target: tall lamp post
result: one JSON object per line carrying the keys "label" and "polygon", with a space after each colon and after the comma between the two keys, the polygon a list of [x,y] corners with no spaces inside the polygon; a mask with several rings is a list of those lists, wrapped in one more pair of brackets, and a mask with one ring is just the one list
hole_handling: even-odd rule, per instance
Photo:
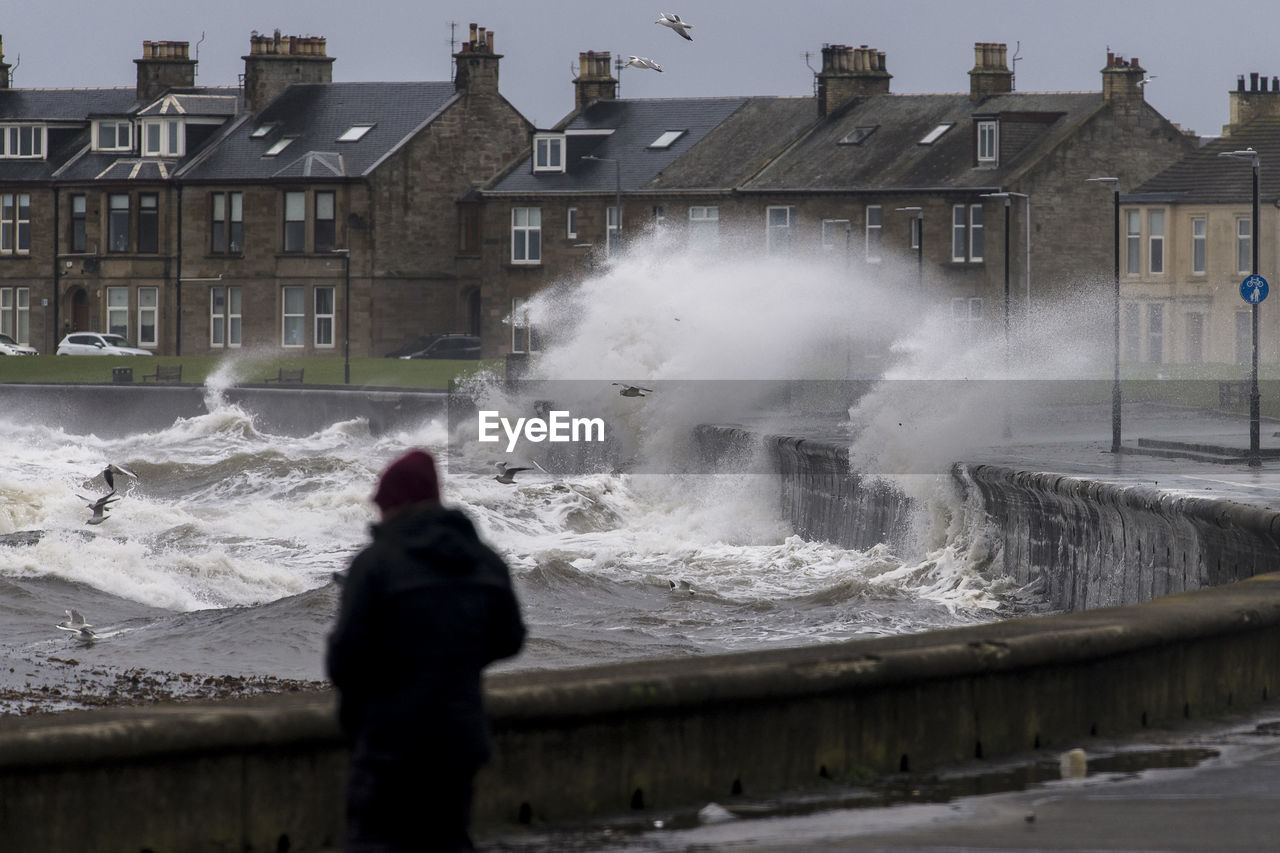
{"label": "tall lamp post", "polygon": [[344,384],[350,384],[350,298],[351,294],[350,275],[350,252],[349,248],[332,249],[332,253],[341,255],[344,262]]}
{"label": "tall lamp post", "polygon": [[[1260,396],[1258,383],[1259,337],[1259,301],[1251,301],[1252,357],[1250,395],[1250,452],[1248,460],[1249,467],[1260,467]],[[1256,150],[1250,149],[1220,152],[1218,156],[1251,160],[1252,173],[1251,246],[1252,250],[1251,267],[1251,277],[1258,275],[1259,259],[1259,240],[1258,225],[1259,221],[1260,157]]]}
{"label": "tall lamp post", "polygon": [[915,213],[912,219],[912,234],[915,244],[917,259],[917,284],[919,292],[923,292],[923,209],[919,205],[895,208],[899,211]]}
{"label": "tall lamp post", "polygon": [[1112,398],[1112,453],[1120,453],[1122,436],[1121,415],[1120,356],[1120,202],[1119,179],[1115,177],[1088,178],[1087,181],[1111,185],[1113,192],[1113,282],[1114,368]]}
{"label": "tall lamp post", "polygon": [[[620,250],[622,246],[622,215],[620,169],[620,161],[615,158],[605,158],[592,155],[582,155],[581,160],[597,162],[613,162],[615,169],[615,205],[617,220],[617,225],[615,237],[616,250]],[[607,237],[608,225],[606,221],[606,235]]]}

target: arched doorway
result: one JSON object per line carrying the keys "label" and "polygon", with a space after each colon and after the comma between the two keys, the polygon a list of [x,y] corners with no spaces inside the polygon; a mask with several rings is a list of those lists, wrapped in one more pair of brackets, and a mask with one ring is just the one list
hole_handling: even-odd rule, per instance
{"label": "arched doorway", "polygon": [[63,333],[78,331],[91,331],[89,304],[88,292],[82,287],[77,286],[68,291],[66,295],[66,303],[67,311],[65,316]]}

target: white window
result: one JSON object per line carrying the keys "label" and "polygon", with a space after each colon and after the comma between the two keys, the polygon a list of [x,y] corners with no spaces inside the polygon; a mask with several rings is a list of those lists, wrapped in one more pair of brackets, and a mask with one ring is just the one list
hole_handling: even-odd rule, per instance
{"label": "white window", "polygon": [[686,132],[683,130],[670,130],[663,133],[648,146],[651,149],[664,149],[668,148]]}
{"label": "white window", "polygon": [[966,205],[953,205],[952,262],[964,262],[967,258],[967,216]]}
{"label": "white window", "polygon": [[239,287],[218,287],[211,288],[210,343],[211,347],[239,347],[242,342],[241,291]]}
{"label": "white window", "polygon": [[569,239],[575,239],[578,235],[578,210],[575,206],[567,209],[566,226],[566,237]]}
{"label": "white window", "polygon": [[282,295],[282,346],[289,348],[299,348],[305,346],[305,288],[300,286],[288,286],[283,288]]}
{"label": "white window", "polygon": [[770,254],[782,254],[790,251],[793,241],[795,210],[794,206],[768,206],[766,212],[766,251]]}
{"label": "white window", "polygon": [[281,138],[274,143],[263,153],[262,157],[273,157],[278,155],[290,145],[297,137],[291,136],[286,136]]}
{"label": "white window", "polygon": [[971,342],[977,340],[981,329],[983,306],[983,299],[979,297],[955,298],[951,299],[953,329],[958,339],[965,342]]}
{"label": "white window", "polygon": [[250,134],[250,138],[255,139],[265,138],[276,126],[275,123],[267,123],[257,126]]}
{"label": "white window", "polygon": [[330,348],[334,346],[335,310],[335,288],[331,286],[317,286],[314,291],[314,324],[315,346],[319,348]]}
{"label": "white window", "polygon": [[540,208],[520,208],[512,208],[512,234],[511,238],[512,250],[511,259],[513,264],[539,264],[541,260],[541,223]]}
{"label": "white window", "polygon": [[974,262],[981,262],[984,258],[985,243],[984,234],[983,205],[976,204],[969,207],[969,261]]}
{"label": "white window", "polygon": [[512,352],[530,352],[538,349],[538,337],[530,322],[527,302],[525,298],[518,297],[513,299],[510,320],[512,332]]}
{"label": "white window", "polygon": [[125,120],[101,120],[95,123],[96,139],[96,149],[106,151],[127,151],[132,149],[132,122]]}
{"label": "white window", "polygon": [[1237,272],[1243,274],[1252,273],[1252,222],[1250,218],[1237,218]]}
{"label": "white window", "polygon": [[621,224],[619,220],[619,208],[615,206],[609,206],[606,210],[607,229],[606,232],[606,254],[611,255],[620,247],[619,238]]}
{"label": "white window", "polygon": [[868,205],[866,209],[865,232],[865,245],[866,261],[871,262],[879,262],[881,258],[882,214],[882,207],[878,205]]}
{"label": "white window", "polygon": [[30,193],[0,193],[0,254],[26,254],[30,252],[31,235],[30,230],[31,219],[30,204]]}
{"label": "white window", "polygon": [[337,138],[337,142],[356,142],[362,139],[375,125],[372,123],[366,123],[362,124],[356,124],[347,129],[342,135]]}
{"label": "white window", "polygon": [[301,252],[305,251],[306,215],[306,193],[301,191],[289,191],[284,193],[284,211],[283,252]]}
{"label": "white window", "polygon": [[689,206],[689,220],[688,243],[690,247],[702,249],[714,249],[719,247],[719,211],[718,206]]}
{"label": "white window", "polygon": [[1130,275],[1141,275],[1141,229],[1140,212],[1136,210],[1128,210],[1126,214],[1126,259],[1127,263],[1126,272]]}
{"label": "white window", "polygon": [[1164,210],[1151,210],[1148,217],[1149,235],[1149,268],[1151,274],[1160,274],[1164,272],[1163,254],[1164,242]]}
{"label": "white window", "polygon": [[1207,225],[1205,217],[1193,217],[1191,221],[1192,245],[1192,273],[1198,275],[1205,275],[1207,260]]}
{"label": "white window", "polygon": [[533,169],[534,173],[543,172],[552,172],[561,173],[565,172],[564,149],[565,137],[557,134],[534,136],[534,148]]}
{"label": "white window", "polygon": [[7,125],[0,127],[0,156],[8,158],[44,158],[46,128],[41,125]]}
{"label": "white window", "polygon": [[158,346],[158,287],[138,287],[138,346]]}
{"label": "white window", "polygon": [[656,229],[664,228],[666,223],[665,218],[665,207],[662,205],[656,205],[652,207],[653,223],[653,227]]}
{"label": "white window", "polygon": [[846,251],[849,240],[850,221],[846,219],[823,219],[822,224],[822,247],[824,251]]}
{"label": "white window", "polygon": [[2,287],[0,291],[0,333],[8,335],[21,344],[30,345],[30,289],[26,287]]}
{"label": "white window", "polygon": [[129,287],[106,287],[106,304],[107,308],[106,325],[106,332],[126,338],[129,337],[128,315],[129,311]]}
{"label": "white window", "polygon": [[998,161],[998,122],[993,120],[985,120],[977,122],[977,160],[980,165],[996,165]]}
{"label": "white window", "polygon": [[180,156],[184,155],[183,122],[179,119],[167,118],[169,119],[144,119],[142,123],[142,153],[147,156]]}
{"label": "white window", "polygon": [[954,126],[954,122],[948,122],[944,123],[940,123],[921,139],[918,144],[923,145],[930,145],[937,141],[941,136]]}
{"label": "white window", "polygon": [[910,248],[918,250],[921,246],[923,219],[921,215],[916,215],[911,218],[910,233]]}

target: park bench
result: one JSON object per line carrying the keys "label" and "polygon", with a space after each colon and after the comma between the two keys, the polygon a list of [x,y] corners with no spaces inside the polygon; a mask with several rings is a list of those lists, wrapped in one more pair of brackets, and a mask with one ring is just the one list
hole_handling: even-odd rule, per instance
{"label": "park bench", "polygon": [[275,382],[282,384],[302,384],[304,372],[304,368],[294,369],[288,369],[280,368],[276,377],[269,377],[264,380],[266,383]]}
{"label": "park bench", "polygon": [[181,382],[182,365],[156,365],[154,373],[144,375],[141,377],[144,382],[148,380],[153,380],[158,383],[165,382]]}

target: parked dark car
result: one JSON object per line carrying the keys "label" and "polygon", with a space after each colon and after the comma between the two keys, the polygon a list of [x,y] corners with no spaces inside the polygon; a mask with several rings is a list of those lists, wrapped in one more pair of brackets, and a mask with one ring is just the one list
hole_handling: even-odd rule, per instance
{"label": "parked dark car", "polygon": [[403,359],[479,359],[481,355],[481,340],[477,336],[462,334],[447,334],[439,336],[424,348],[407,355],[399,356]]}
{"label": "parked dark car", "polygon": [[385,358],[401,358],[410,356],[425,349],[436,340],[443,336],[438,333],[418,336],[385,354]]}

